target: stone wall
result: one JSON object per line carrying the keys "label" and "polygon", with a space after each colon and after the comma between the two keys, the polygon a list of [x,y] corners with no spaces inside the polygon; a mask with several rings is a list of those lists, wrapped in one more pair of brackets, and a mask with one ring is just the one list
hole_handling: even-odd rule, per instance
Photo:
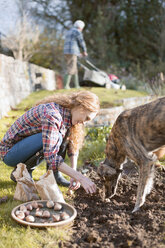
{"label": "stone wall", "polygon": [[130,109],[149,102],[153,100],[154,98],[152,96],[148,96],[144,97],[138,97],[126,98],[116,102],[121,104],[121,106],[110,108],[104,109],[100,109],[100,111],[98,115],[91,121],[86,124],[88,127],[93,126],[104,126],[113,125],[115,121],[120,113],[127,109]]}
{"label": "stone wall", "polygon": [[20,103],[22,99],[26,98],[30,93],[40,88],[48,90],[55,90],[56,88],[55,72],[51,70],[29,63],[16,60],[14,58],[0,54],[0,118],[7,114],[11,107],[15,107],[19,103]]}

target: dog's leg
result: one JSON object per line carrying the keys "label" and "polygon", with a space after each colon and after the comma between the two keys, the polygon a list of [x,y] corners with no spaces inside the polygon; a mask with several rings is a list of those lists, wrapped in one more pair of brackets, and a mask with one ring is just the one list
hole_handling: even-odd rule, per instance
{"label": "dog's leg", "polygon": [[131,212],[135,212],[144,204],[146,196],[146,195],[150,193],[151,190],[153,185],[154,173],[154,167],[155,167],[152,161],[152,165],[150,160],[150,162],[143,164],[140,166],[139,177],[139,181],[138,185],[137,194],[136,203],[133,211]]}
{"label": "dog's leg", "polygon": [[[154,165],[157,159],[156,155],[151,152],[148,153],[145,148],[140,144],[142,143],[135,142],[131,144],[133,146],[127,146],[127,154],[129,154],[129,158],[135,162],[139,167],[139,180],[137,192],[136,203],[133,212],[137,211],[144,203],[145,201],[146,195],[149,194],[152,188],[154,176]],[[130,147],[131,147],[131,151],[130,148]]]}

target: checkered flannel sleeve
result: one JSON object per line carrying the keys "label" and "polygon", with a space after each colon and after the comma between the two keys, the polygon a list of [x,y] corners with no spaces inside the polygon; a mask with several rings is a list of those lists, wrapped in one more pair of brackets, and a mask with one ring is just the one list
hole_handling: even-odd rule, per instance
{"label": "checkered flannel sleeve", "polygon": [[59,151],[62,140],[62,137],[60,132],[60,128],[62,120],[60,116],[61,115],[55,115],[57,116],[47,113],[46,113],[42,119],[42,134],[43,146],[44,156],[46,161],[49,168],[50,169],[54,170],[54,171],[58,169],[59,164],[63,162],[64,161],[62,157],[57,155],[58,151]]}

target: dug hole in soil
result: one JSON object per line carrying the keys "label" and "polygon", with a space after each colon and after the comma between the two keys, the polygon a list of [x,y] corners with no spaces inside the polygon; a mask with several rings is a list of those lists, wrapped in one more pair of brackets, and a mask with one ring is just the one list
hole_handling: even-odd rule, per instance
{"label": "dug hole in soil", "polygon": [[73,225],[73,234],[69,242],[61,243],[60,242],[59,247],[72,248],[78,248],[80,247],[85,248],[89,247],[116,248],[120,247],[124,248],[128,247],[149,248],[165,248],[165,207],[164,203],[165,189],[165,171],[160,168],[156,168],[155,175],[154,186],[151,193],[147,197],[145,203],[138,212],[132,213],[135,204],[138,179],[138,174],[137,169],[134,168],[130,173],[123,175],[119,183],[116,196],[115,196],[108,202],[103,201],[102,194],[103,186],[96,172],[96,167],[91,165],[84,166],[89,170],[87,174],[95,183],[98,189],[96,194],[92,195],[86,194],[83,188],[78,189],[74,195],[73,204],[76,209],[78,214]]}

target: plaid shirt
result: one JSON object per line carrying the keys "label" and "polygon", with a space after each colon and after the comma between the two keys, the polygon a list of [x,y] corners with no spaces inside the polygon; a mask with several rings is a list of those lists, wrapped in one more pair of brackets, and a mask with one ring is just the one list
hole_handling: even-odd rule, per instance
{"label": "plaid shirt", "polygon": [[16,120],[12,126],[8,130],[0,143],[0,156],[3,160],[7,153],[12,147],[16,143],[26,137],[34,134],[42,132],[43,149],[44,153],[44,157],[50,169],[56,170],[59,164],[59,163],[63,162],[63,158],[57,155],[61,144],[64,137],[68,128],[70,128],[71,124],[71,115],[70,110],[59,105],[55,103],[48,103],[46,104],[42,104],[32,108]]}
{"label": "plaid shirt", "polygon": [[67,33],[65,38],[64,47],[64,54],[74,54],[78,56],[80,53],[80,48],[84,51],[82,52],[87,52],[85,41],[84,41],[82,32],[81,32],[76,28],[74,27],[70,29]]}

